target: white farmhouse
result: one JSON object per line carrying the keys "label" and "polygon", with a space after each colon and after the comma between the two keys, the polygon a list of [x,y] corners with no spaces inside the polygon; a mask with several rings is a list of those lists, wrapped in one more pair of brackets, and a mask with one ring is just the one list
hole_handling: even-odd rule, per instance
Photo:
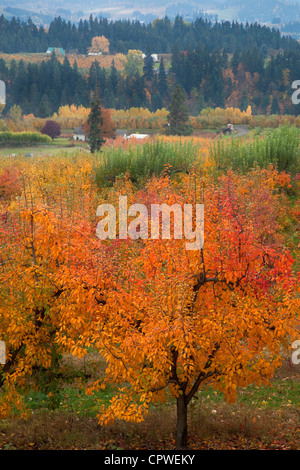
{"label": "white farmhouse", "polygon": [[142,140],[149,137],[149,135],[147,134],[132,134],[126,137],[125,138],[129,139],[134,138],[140,140]]}
{"label": "white farmhouse", "polygon": [[76,140],[87,141],[88,139],[82,126],[80,127],[75,127],[74,130],[73,139]]}
{"label": "white farmhouse", "polygon": [[[153,60],[153,62],[158,62],[158,54],[151,54],[151,56]],[[143,53],[142,56],[143,60],[144,58],[145,60],[146,54]]]}

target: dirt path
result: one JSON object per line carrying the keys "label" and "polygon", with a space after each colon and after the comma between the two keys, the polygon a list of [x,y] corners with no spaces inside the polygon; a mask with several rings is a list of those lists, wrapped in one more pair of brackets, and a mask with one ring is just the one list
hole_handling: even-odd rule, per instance
{"label": "dirt path", "polygon": [[234,135],[242,136],[247,135],[250,131],[248,126],[246,125],[234,125],[234,129],[238,132]]}

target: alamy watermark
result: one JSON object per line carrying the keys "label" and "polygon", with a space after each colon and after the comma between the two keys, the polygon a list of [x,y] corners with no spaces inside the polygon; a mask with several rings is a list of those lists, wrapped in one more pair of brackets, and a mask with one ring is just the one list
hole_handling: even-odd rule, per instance
{"label": "alamy watermark", "polygon": [[300,94],[300,80],[296,80],[292,82],[292,88],[296,90],[296,91],[293,92],[292,97],[292,103],[296,105],[300,103],[300,97],[298,97]]}
{"label": "alamy watermark", "polygon": [[292,363],[296,365],[299,365],[300,363],[300,340],[295,340],[292,344],[292,349],[296,349],[295,350],[292,354]]}
{"label": "alamy watermark", "polygon": [[5,105],[6,103],[6,89],[5,82],[1,80],[0,81],[0,105]]}
{"label": "alamy watermark", "polygon": [[6,362],[6,346],[4,341],[0,341],[0,365],[4,365]]}
{"label": "alamy watermark", "polygon": [[[292,349],[295,349],[291,356],[291,362],[295,365],[299,365],[300,363],[300,340],[295,340],[292,344]],[[6,362],[6,345],[4,341],[0,341],[0,365],[4,365]]]}
{"label": "alamy watermark", "polygon": [[[186,250],[199,250],[203,247],[204,241],[204,204],[183,204],[183,207],[177,203],[170,205],[164,203],[160,204],[151,204],[150,214],[146,205],[139,203],[134,204],[127,208],[127,196],[119,196],[118,221],[117,220],[117,212],[115,208],[112,204],[105,203],[98,206],[96,214],[99,217],[104,217],[97,223],[96,234],[100,240],[111,239],[123,239],[131,238],[132,240],[141,239],[172,239],[171,226],[171,214],[173,214],[173,239],[186,239]],[[135,218],[128,223],[128,218]],[[118,237],[117,234],[117,221],[118,223]]]}

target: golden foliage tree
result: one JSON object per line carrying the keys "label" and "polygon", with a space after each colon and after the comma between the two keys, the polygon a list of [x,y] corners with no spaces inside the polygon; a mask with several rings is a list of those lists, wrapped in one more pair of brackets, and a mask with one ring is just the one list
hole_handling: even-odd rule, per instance
{"label": "golden foliage tree", "polygon": [[105,37],[103,35],[101,36],[92,37],[91,46],[88,50],[89,53],[98,53],[100,52],[105,53],[109,53],[109,40]]}

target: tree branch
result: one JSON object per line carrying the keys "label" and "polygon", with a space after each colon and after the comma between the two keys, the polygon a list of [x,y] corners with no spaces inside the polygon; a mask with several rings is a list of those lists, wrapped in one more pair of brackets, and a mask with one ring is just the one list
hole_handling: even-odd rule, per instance
{"label": "tree branch", "polygon": [[212,376],[216,373],[216,370],[205,373],[204,370],[207,369],[211,366],[212,361],[221,345],[217,344],[216,344],[214,349],[210,355],[209,356],[208,360],[205,365],[203,371],[200,372],[195,382],[190,391],[187,395],[186,397],[187,405],[193,397],[197,391],[199,387],[201,382]]}

